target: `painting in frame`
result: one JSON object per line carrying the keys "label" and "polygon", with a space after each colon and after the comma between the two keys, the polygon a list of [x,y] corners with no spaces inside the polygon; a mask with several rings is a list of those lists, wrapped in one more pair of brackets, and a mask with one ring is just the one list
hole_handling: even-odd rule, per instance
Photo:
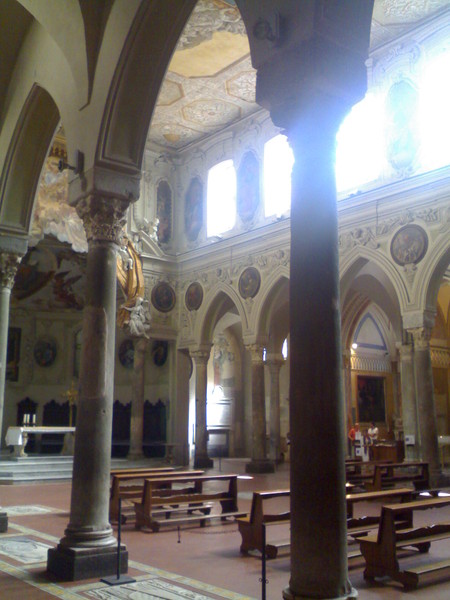
{"label": "painting in frame", "polygon": [[363,376],[357,375],[357,390],[358,418],[359,422],[364,423],[376,422],[378,423],[386,421],[385,399],[385,378],[374,376]]}

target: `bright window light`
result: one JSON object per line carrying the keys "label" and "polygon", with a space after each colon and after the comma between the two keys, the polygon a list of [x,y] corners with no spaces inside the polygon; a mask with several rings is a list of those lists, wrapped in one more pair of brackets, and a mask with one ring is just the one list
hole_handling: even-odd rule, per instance
{"label": "bright window light", "polygon": [[349,114],[343,122],[336,137],[337,141],[336,160],[336,183],[338,191],[357,190],[360,185],[376,180],[380,177],[384,158],[385,148],[383,102],[380,96],[376,96],[368,93],[363,100],[354,106]]}
{"label": "bright window light", "polygon": [[236,174],[233,162],[232,160],[226,160],[216,165],[209,170],[207,188],[207,237],[219,235],[233,228],[236,220]]}
{"label": "bright window light", "polygon": [[288,143],[286,136],[279,134],[267,142],[264,147],[264,186],[265,216],[268,217],[273,215],[280,216],[289,211],[291,203],[291,176],[294,159],[293,153]]}
{"label": "bright window light", "polygon": [[421,149],[421,166],[424,171],[434,170],[450,164],[450,120],[449,116],[450,98],[450,50],[446,50],[423,65],[423,75],[420,82],[420,92],[418,121],[420,127]]}
{"label": "bright window light", "polygon": [[283,343],[282,350],[282,355],[285,360],[287,359],[288,353],[288,348],[287,339],[285,339]]}

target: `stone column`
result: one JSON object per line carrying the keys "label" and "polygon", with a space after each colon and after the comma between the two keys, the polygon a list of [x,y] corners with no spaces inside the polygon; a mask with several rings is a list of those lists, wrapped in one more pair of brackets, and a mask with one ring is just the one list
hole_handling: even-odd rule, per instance
{"label": "stone column", "polygon": [[148,345],[148,339],[144,338],[134,338],[134,356],[132,382],[132,396],[131,411],[130,434],[130,449],[128,455],[128,459],[140,459],[144,457],[143,448],[144,407],[145,367],[145,356]]}
{"label": "stone column", "polygon": [[[346,432],[347,434],[353,424],[352,405],[351,376],[351,351],[345,350],[342,355],[343,373],[343,387],[344,401],[346,409],[346,420],[347,428]],[[352,453],[351,443],[347,436],[346,454],[350,457]]]}
{"label": "stone column", "polygon": [[3,422],[4,400],[6,373],[9,317],[10,299],[11,291],[14,284],[14,279],[19,265],[22,258],[22,254],[12,252],[4,251],[0,249],[0,448],[3,444]]}
{"label": "stone column", "polygon": [[174,383],[174,391],[175,405],[172,404],[172,430],[173,434],[172,437],[176,442],[174,449],[174,458],[177,465],[189,466],[189,444],[188,440],[189,418],[189,383],[191,367],[191,360],[187,351],[183,350],[177,350],[175,358],[175,365],[176,379]]}
{"label": "stone column", "polygon": [[251,379],[252,401],[252,455],[251,462],[246,465],[246,472],[251,473],[267,473],[274,472],[274,464],[267,458],[265,397],[264,386],[264,375],[263,346],[255,344],[246,346],[246,350],[250,353],[251,359]]}
{"label": "stone column", "polygon": [[419,453],[419,440],[416,397],[414,370],[413,352],[413,348],[412,344],[403,344],[399,345],[400,361],[401,392],[402,398],[402,416],[404,436],[414,436],[414,444],[409,443],[405,443],[405,458],[411,460],[418,459]]}
{"label": "stone column", "polygon": [[[116,570],[117,543],[109,521],[109,499],[115,348],[116,308],[116,257],[121,231],[126,222],[127,199],[100,193],[95,189],[88,194],[83,195],[76,205],[77,212],[84,222],[89,246],[88,250],[86,280],[86,302],[83,315],[82,354],[79,385],[80,389],[78,402],[70,515],[70,521],[63,537],[56,548],[49,550],[47,569],[50,573],[69,580],[75,580],[114,574]],[[128,567],[128,554],[124,546],[122,556],[121,571],[126,572]]]}
{"label": "stone column", "polygon": [[197,350],[190,353],[195,363],[196,381],[195,379],[196,401],[195,447],[194,468],[212,468],[214,464],[213,460],[208,457],[207,450],[207,365],[210,353],[210,347]]}
{"label": "stone column", "polygon": [[414,339],[414,366],[417,407],[420,458],[429,463],[431,486],[438,485],[441,474],[438,449],[436,412],[435,407],[433,378],[430,349],[431,328],[426,327],[420,327],[409,330]]}
{"label": "stone column", "polygon": [[276,357],[271,357],[266,360],[270,375],[270,455],[270,459],[277,463],[281,461],[280,434],[280,391],[279,380],[280,370],[285,361],[281,355]]}

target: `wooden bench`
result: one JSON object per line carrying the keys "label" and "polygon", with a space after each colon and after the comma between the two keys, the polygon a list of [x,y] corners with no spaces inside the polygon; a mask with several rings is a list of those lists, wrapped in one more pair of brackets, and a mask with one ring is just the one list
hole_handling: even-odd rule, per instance
{"label": "wooden bench", "polygon": [[399,463],[392,463],[375,465],[372,481],[366,481],[364,485],[367,491],[377,491],[388,487],[392,487],[399,483],[410,482],[414,485],[415,489],[427,489],[429,486],[429,471],[427,462],[419,461],[406,461]]}
{"label": "wooden bench", "polygon": [[132,469],[122,472],[118,472],[112,475],[112,479],[110,493],[109,518],[111,522],[117,522],[119,518],[119,499],[123,501],[122,512],[122,523],[127,522],[134,513],[134,506],[131,502],[138,499],[142,496],[144,485],[144,480],[148,478],[156,479],[161,477],[170,476],[176,478],[182,477],[192,473],[196,475],[200,475],[204,473],[203,471],[176,471],[169,467],[165,470],[160,468],[154,469]]}
{"label": "wooden bench", "polygon": [[[290,511],[280,512],[268,512],[266,507],[269,500],[282,497],[290,497],[290,489],[282,489],[280,490],[258,491],[253,492],[251,510],[250,514],[236,519],[242,539],[240,548],[240,552],[245,554],[252,550],[258,550],[263,554],[263,547],[262,524],[290,522]],[[266,544],[266,556],[269,558],[275,558],[281,548],[290,548],[290,540],[280,540],[282,541]]]}
{"label": "wooden bench", "polygon": [[374,472],[377,465],[383,466],[388,464],[393,461],[368,461],[364,462],[360,461],[354,461],[345,463],[346,471],[346,480],[355,484],[363,484],[367,481],[371,482],[373,479]]}
{"label": "wooden bench", "polygon": [[[397,504],[389,504],[382,507],[380,523],[377,534],[358,538],[362,554],[367,562],[363,577],[367,580],[372,580],[376,577],[388,576],[401,583],[407,588],[416,588],[421,578],[432,575],[450,574],[450,559],[416,567],[409,567],[405,570],[401,570],[399,564],[398,550],[409,547],[415,548],[422,553],[428,552],[431,542],[444,539],[450,537],[450,522],[413,528],[413,511],[439,508],[450,505],[450,497],[444,498],[434,498]],[[400,529],[396,522],[400,517],[405,524]]]}
{"label": "wooden bench", "polygon": [[[180,525],[199,520],[202,527],[206,521],[219,517],[224,520],[230,517],[242,517],[247,513],[238,511],[237,498],[237,474],[209,475],[188,475],[174,478],[172,473],[170,476],[149,479],[145,479],[141,500],[134,502],[136,519],[135,526],[137,530],[146,527],[155,532],[159,530],[162,524]],[[204,483],[227,483],[227,490],[204,490]],[[222,506],[219,514],[210,511],[218,502]],[[177,516],[172,519],[174,512]],[[181,515],[182,511],[188,515]],[[184,487],[180,488],[183,483]]]}

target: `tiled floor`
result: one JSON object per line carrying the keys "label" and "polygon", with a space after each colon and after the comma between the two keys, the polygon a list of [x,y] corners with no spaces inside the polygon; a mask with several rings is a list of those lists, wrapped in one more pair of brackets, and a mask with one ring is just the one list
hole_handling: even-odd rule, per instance
{"label": "tiled floor", "polygon": [[[236,524],[232,523],[182,529],[162,530],[156,534],[136,531],[131,523],[122,527],[122,540],[127,546],[130,562],[129,575],[136,579],[135,583],[119,586],[108,586],[97,580],[70,583],[51,581],[45,573],[47,548],[56,545],[68,523],[70,496],[70,483],[50,483],[29,485],[0,486],[0,506],[9,513],[9,526],[7,534],[0,534],[0,600],[41,600],[59,598],[66,600],[151,600],[155,598],[166,600],[192,600],[262,598],[261,568],[262,562],[258,556],[240,556],[240,535]],[[349,568],[349,578],[363,600],[405,598],[403,588],[389,579],[370,586],[363,580],[363,561],[358,559]],[[277,489],[289,486],[288,466],[284,465],[273,475],[262,475],[239,480],[239,508],[249,510],[252,489]],[[286,556],[267,562],[267,600],[280,599],[283,588],[288,585],[290,574],[290,559]],[[446,600],[450,597],[450,582],[421,586],[418,590],[406,593],[408,598]],[[245,460],[222,460],[220,465],[216,462],[216,471],[245,473]],[[446,558],[450,557],[450,540],[433,544],[430,552],[437,557]],[[365,515],[376,510],[377,506],[360,504],[357,508]],[[450,508],[440,509],[439,519],[450,521]]]}

